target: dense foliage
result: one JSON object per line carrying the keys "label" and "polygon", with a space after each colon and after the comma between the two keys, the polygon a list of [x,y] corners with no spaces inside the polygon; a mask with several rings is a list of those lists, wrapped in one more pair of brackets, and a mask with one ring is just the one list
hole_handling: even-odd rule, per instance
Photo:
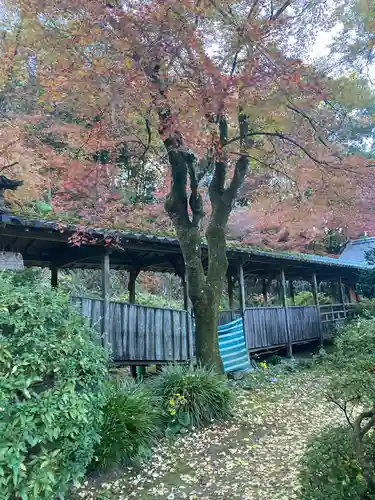
{"label": "dense foliage", "polygon": [[[362,296],[368,299],[375,299],[375,267],[374,267],[361,271],[357,285],[357,292]],[[365,253],[367,263],[371,266],[375,266],[375,250],[371,249]]]}
{"label": "dense foliage", "polygon": [[121,379],[108,385],[107,401],[105,405],[103,422],[100,430],[101,442],[96,446],[94,459],[91,468],[97,470],[105,470],[118,465],[130,464],[149,456],[152,446],[160,435],[162,419],[161,405],[153,395],[145,384],[137,384],[131,380]]}
{"label": "dense foliage", "polygon": [[375,468],[374,441],[375,411],[375,364],[374,360],[375,344],[375,318],[370,316],[372,310],[366,310],[366,317],[358,316],[342,328],[336,340],[336,349],[325,357],[322,365],[325,371],[330,373],[330,380],[327,393],[328,399],[342,411],[347,423],[345,427],[338,430],[327,431],[324,435],[316,437],[317,441],[312,443],[304,459],[304,470],[302,476],[306,488],[305,499],[331,498],[339,500],[362,498],[375,498],[375,485],[374,478]]}
{"label": "dense foliage", "polygon": [[[299,500],[362,500],[367,497],[368,489],[359,463],[354,450],[350,429],[347,425],[340,427],[327,427],[319,437],[314,436],[309,442],[302,462],[301,475],[302,492]],[[365,447],[366,452],[375,460],[374,438],[370,439],[366,440]]]}
{"label": "dense foliage", "polygon": [[233,400],[233,393],[228,384],[227,379],[211,369],[200,367],[195,368],[191,365],[169,365],[164,368],[162,372],[153,382],[153,393],[162,400],[163,408],[167,415],[168,433],[172,434],[190,426],[199,426],[207,424],[214,420],[224,420],[230,417]]}
{"label": "dense foliage", "polygon": [[24,500],[62,498],[74,482],[82,478],[93,454],[93,449],[99,438],[98,432],[104,401],[104,385],[107,374],[107,356],[105,351],[91,340],[93,333],[82,318],[69,306],[68,297],[47,287],[35,287],[31,278],[2,273],[0,277],[0,448],[0,484],[1,498],[5,500],[20,498]]}

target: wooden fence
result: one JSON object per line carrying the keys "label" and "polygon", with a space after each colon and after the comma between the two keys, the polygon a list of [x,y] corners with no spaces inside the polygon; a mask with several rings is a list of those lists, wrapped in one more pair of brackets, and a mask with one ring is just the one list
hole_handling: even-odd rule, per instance
{"label": "wooden fence", "polygon": [[[145,362],[158,361],[162,362],[175,361],[183,361],[193,358],[194,352],[193,328],[190,315],[187,311],[147,307],[125,303],[110,302],[109,343],[114,361]],[[87,317],[91,326],[95,328],[101,337],[103,329],[103,300],[73,297],[72,301],[76,306],[81,314]]]}
{"label": "wooden fence", "polygon": [[[152,362],[185,361],[194,358],[195,350],[194,320],[187,311],[147,307],[117,302],[110,302],[109,343],[114,361],[145,364]],[[244,329],[248,351],[254,351],[287,345],[288,341],[287,320],[289,327],[290,343],[295,344],[318,340],[321,332],[326,336],[334,324],[345,320],[350,313],[350,304],[337,304],[326,306],[303,306],[246,308],[244,315]],[[87,317],[91,326],[102,336],[103,328],[103,301],[99,299],[73,297],[72,301],[76,306],[81,314]],[[219,326],[241,317],[240,311],[221,311],[219,315]]]}
{"label": "wooden fence", "polygon": [[288,341],[286,314],[288,318],[290,340],[292,344],[302,342],[311,341],[319,338],[320,334],[319,314],[318,309],[314,306],[294,306],[286,309],[282,307],[250,308],[246,308],[244,319],[247,345],[249,350],[255,350],[270,347],[286,345]]}
{"label": "wooden fence", "polygon": [[[255,351],[268,348],[287,345],[288,341],[287,322],[288,320],[290,340],[291,344],[303,343],[318,340],[322,332],[323,338],[329,336],[335,324],[340,323],[351,315],[351,304],[334,304],[332,305],[323,305],[318,308],[315,306],[289,306],[287,309],[279,306],[269,307],[246,308],[244,316],[244,326],[247,346],[250,351]],[[219,325],[227,323],[241,316],[240,311],[224,311],[219,313]]]}

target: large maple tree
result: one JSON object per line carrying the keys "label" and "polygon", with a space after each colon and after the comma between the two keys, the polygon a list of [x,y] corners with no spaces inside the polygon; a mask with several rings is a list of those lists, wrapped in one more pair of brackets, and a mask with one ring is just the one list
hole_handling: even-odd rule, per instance
{"label": "large maple tree", "polygon": [[[165,207],[180,242],[195,316],[197,357],[203,363],[221,367],[217,339],[217,316],[227,271],[226,236],[229,217],[247,176],[255,182],[246,185],[249,192],[270,193],[276,182],[288,191],[305,184],[304,191],[292,199],[302,207],[310,203],[311,185],[322,183],[326,192],[332,178],[346,178],[357,166],[340,158],[340,149],[326,142],[325,135],[335,121],[335,110],[328,105],[333,88],[322,74],[302,61],[320,29],[331,26],[333,19],[326,16],[326,1],[278,0],[182,0],[128,0],[103,2],[98,0],[28,1],[5,2],[7,28],[3,35],[1,105],[3,120],[18,121],[21,106],[24,121],[33,116],[33,138],[46,145],[40,137],[41,128],[64,138],[69,154],[65,162],[59,155],[47,160],[50,171],[64,180],[54,199],[59,208],[76,206],[81,216],[88,220],[114,220],[125,209],[119,190],[130,178],[121,174],[125,147],[126,165],[136,172],[157,172],[154,188],[162,199],[167,185]],[[204,269],[201,258],[203,237],[208,247],[208,267]],[[38,113],[48,121],[41,127]],[[302,182],[303,175],[308,175],[309,182]]]}

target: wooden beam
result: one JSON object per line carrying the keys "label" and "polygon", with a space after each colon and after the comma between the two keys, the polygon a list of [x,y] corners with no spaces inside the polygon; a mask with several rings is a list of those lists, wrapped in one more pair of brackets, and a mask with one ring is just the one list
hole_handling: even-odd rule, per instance
{"label": "wooden beam", "polygon": [[282,301],[285,313],[285,319],[287,338],[287,353],[288,357],[292,358],[293,356],[291,339],[289,318],[287,300],[287,291],[285,275],[284,269],[282,269],[281,272],[282,297]]}
{"label": "wooden beam", "polygon": [[54,263],[52,263],[50,267],[51,273],[51,287],[56,288],[57,288],[58,284],[58,268],[56,264]]}
{"label": "wooden beam", "polygon": [[318,318],[319,324],[318,323],[320,345],[323,346],[323,340],[324,342],[323,335],[323,330],[321,322],[321,316],[319,300],[318,289],[318,285],[316,273],[314,272],[312,277],[313,285],[313,290],[314,302],[317,309],[318,314]]}
{"label": "wooden beam", "polygon": [[102,332],[102,336],[103,342],[104,347],[108,347],[109,343],[110,311],[110,251],[106,248],[102,256],[102,288],[103,310]]}

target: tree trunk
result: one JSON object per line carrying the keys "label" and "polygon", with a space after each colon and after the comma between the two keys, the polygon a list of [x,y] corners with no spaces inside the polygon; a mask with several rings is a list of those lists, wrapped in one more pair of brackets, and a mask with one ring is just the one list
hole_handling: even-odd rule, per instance
{"label": "tree trunk", "polygon": [[[220,252],[214,252],[218,259],[219,254],[224,255],[224,259],[221,259],[221,265],[216,266],[219,271],[215,276],[214,282],[208,279],[205,275],[201,259],[201,238],[199,229],[193,226],[185,227],[180,227],[176,224],[176,230],[183,254],[189,286],[189,294],[193,307],[195,322],[196,356],[198,362],[205,366],[210,366],[221,372],[224,370],[219,352],[217,327],[218,323],[218,314],[220,301],[224,288],[225,279],[227,268],[225,233],[221,232],[224,239],[219,238],[217,244],[224,250]],[[209,254],[211,254],[213,249],[209,246]],[[209,270],[212,266],[209,263]]]}
{"label": "tree trunk", "polygon": [[218,340],[218,333],[217,329],[218,323],[218,305],[217,298],[208,296],[209,294],[205,295],[199,303],[194,309],[196,332],[196,346],[197,360],[203,365],[215,368],[218,372],[223,372],[223,366],[219,351]]}

